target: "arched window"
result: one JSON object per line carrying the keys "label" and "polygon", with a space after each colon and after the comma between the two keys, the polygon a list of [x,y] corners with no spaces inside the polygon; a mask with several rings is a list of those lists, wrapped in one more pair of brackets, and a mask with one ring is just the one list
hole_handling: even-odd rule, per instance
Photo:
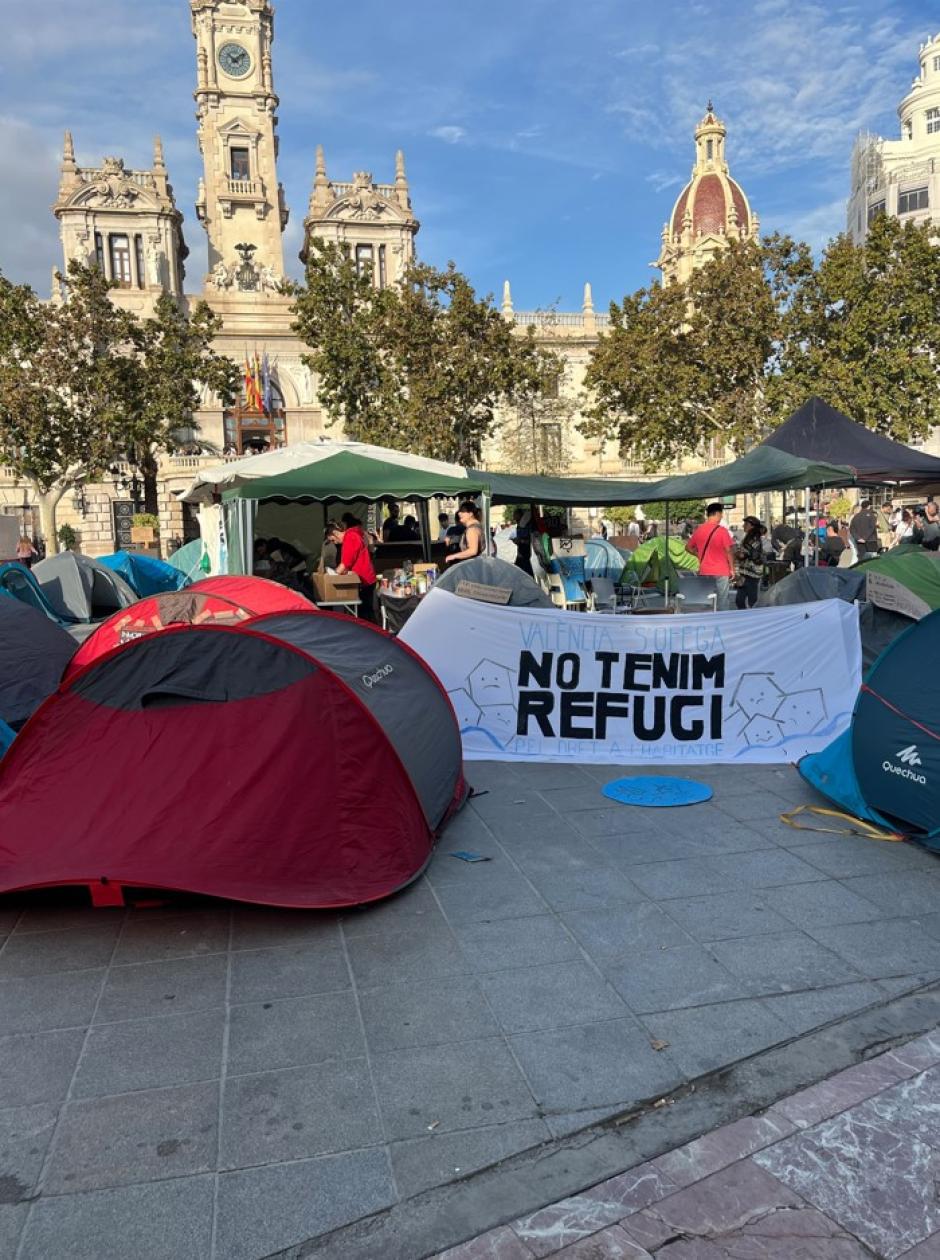
{"label": "arched window", "polygon": [[[270,382],[270,397],[267,402],[262,398],[260,407],[256,399],[249,400],[243,387],[242,396],[234,407],[224,413],[225,454],[254,454],[285,445],[287,440],[286,412],[282,392],[273,377]],[[259,382],[263,394],[263,383]]]}

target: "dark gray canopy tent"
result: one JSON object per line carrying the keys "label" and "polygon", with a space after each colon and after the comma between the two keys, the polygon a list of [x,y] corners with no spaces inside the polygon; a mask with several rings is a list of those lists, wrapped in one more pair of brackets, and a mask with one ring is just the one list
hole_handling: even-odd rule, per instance
{"label": "dark gray canopy tent", "polygon": [[875,485],[909,483],[940,484],[940,459],[890,439],[863,426],[829,405],[818,397],[812,397],[767,438],[757,450],[777,450],[809,459],[847,466],[852,470],[854,483]]}

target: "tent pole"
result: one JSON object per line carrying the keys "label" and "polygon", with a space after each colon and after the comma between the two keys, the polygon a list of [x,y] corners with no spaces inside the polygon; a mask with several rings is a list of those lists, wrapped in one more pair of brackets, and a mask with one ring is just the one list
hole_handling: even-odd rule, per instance
{"label": "tent pole", "polygon": [[664,504],[665,512],[664,565],[665,580],[664,595],[664,610],[668,611],[670,560],[669,542],[670,526],[670,501],[667,499]]}
{"label": "tent pole", "polygon": [[490,532],[490,495],[488,491],[482,491],[483,540],[484,546],[483,555],[490,556],[491,541]]}
{"label": "tent pole", "polygon": [[431,559],[431,545],[429,515],[429,503],[427,499],[418,500],[418,510],[421,536],[423,561],[428,564]]}
{"label": "tent pole", "polygon": [[803,551],[804,567],[809,567],[810,539],[810,488],[806,487],[804,491],[804,546]]}

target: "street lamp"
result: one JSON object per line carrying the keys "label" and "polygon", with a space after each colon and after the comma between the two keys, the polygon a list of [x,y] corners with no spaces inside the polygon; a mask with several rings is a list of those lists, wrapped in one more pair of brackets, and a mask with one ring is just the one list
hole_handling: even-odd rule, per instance
{"label": "street lamp", "polygon": [[137,508],[144,488],[135,468],[130,476],[117,465],[112,465],[109,471],[116,494],[129,494],[135,511]]}

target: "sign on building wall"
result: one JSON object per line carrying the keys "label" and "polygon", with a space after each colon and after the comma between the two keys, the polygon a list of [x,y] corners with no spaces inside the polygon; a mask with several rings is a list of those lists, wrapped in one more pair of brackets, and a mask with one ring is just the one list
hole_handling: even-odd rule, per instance
{"label": "sign on building wall", "polygon": [[857,607],[842,600],[729,613],[632,617],[504,607],[474,602],[434,588],[406,625],[400,637],[430,664],[448,691],[459,721],[466,759],[642,764],[650,762],[789,762],[822,748],[847,728],[862,677]]}

